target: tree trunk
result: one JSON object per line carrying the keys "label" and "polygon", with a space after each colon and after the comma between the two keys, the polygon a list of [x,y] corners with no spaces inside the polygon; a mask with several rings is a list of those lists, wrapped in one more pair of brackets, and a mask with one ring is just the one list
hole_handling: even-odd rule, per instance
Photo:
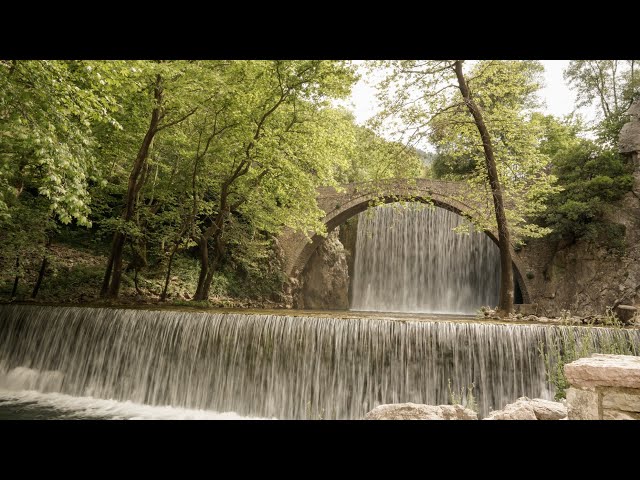
{"label": "tree trunk", "polygon": [[[149,152],[154,138],[159,129],[160,122],[162,118],[163,88],[161,75],[157,75],[154,92],[155,104],[151,117],[150,124],[137,155],[129,179],[127,193],[122,218],[126,223],[132,219],[136,209],[136,200],[139,192],[143,185],[146,178],[144,174]],[[123,250],[126,238],[122,232],[115,232],[113,238],[112,249],[106,270],[100,295],[112,298],[117,298],[121,282]]]}
{"label": "tree trunk", "polygon": [[18,285],[19,283],[19,271],[18,273],[19,265],[19,256],[16,256],[16,275],[14,281],[14,283],[10,298],[13,299],[16,297]]}
{"label": "tree trunk", "polygon": [[45,274],[48,262],[46,255],[43,258],[39,272],[37,280],[31,295],[31,298],[36,298]]}
{"label": "tree trunk", "polygon": [[612,85],[614,100],[614,107],[617,114],[619,111],[618,103],[617,86],[616,74],[617,70],[617,60],[613,60],[612,63]]}
{"label": "tree trunk", "polygon": [[202,301],[208,299],[208,290],[205,294],[205,285],[209,270],[208,249],[207,238],[203,236],[198,239],[200,267],[200,271],[197,288],[193,300],[196,301]]}
{"label": "tree trunk", "polygon": [[134,284],[136,292],[138,295],[143,296],[144,294],[139,287],[138,280],[138,273],[139,271],[137,267],[135,267],[134,280]]}
{"label": "tree trunk", "polygon": [[500,183],[492,144],[489,133],[480,110],[473,100],[462,70],[462,61],[457,60],[454,68],[460,89],[466,105],[473,118],[482,139],[486,166],[494,203],[496,219],[498,230],[498,242],[500,250],[501,276],[500,292],[498,309],[500,314],[505,316],[513,311],[514,289],[513,270],[510,246],[510,235],[504,207],[502,188]]}
{"label": "tree trunk", "polygon": [[118,235],[116,232],[112,240],[112,246],[109,258],[107,264],[100,293],[100,297],[104,297],[107,295],[109,288],[112,271],[113,265],[114,256],[116,252],[115,244],[118,240]]}
{"label": "tree trunk", "polygon": [[160,299],[161,301],[165,301],[167,296],[168,288],[170,282],[170,278],[172,269],[172,263],[175,255],[179,246],[179,241],[175,243],[169,258],[163,291],[162,291]]}
{"label": "tree trunk", "polygon": [[[219,257],[217,252],[212,255],[212,260],[207,266],[206,270],[201,270],[201,273],[199,281],[199,288],[202,282],[202,286],[200,290],[200,298],[193,298],[196,300],[208,300],[213,277],[216,271],[217,266],[219,262]],[[202,274],[206,272],[206,274]]]}
{"label": "tree trunk", "polygon": [[215,247],[209,255],[208,247],[209,243],[203,235],[199,243],[201,247],[200,254],[201,268],[199,277],[198,286],[194,300],[199,301],[208,300],[211,284],[214,276],[224,252],[222,245],[222,240],[221,229],[212,238]]}
{"label": "tree trunk", "polygon": [[125,243],[125,235],[119,232],[114,237],[112,257],[112,269],[111,282],[108,289],[107,296],[111,298],[117,298],[121,282],[122,269],[123,255],[123,251]]}
{"label": "tree trunk", "polygon": [[210,265],[208,273],[205,280],[204,287],[204,294],[203,294],[206,299],[208,299],[212,282],[213,276],[215,272],[215,268],[211,266]]}

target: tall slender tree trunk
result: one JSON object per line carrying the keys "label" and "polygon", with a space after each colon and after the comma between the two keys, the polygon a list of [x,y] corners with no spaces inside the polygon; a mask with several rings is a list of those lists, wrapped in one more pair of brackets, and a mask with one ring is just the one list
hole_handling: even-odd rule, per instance
{"label": "tall slender tree trunk", "polygon": [[33,290],[31,296],[31,298],[36,298],[37,295],[42,283],[46,270],[48,263],[48,259],[46,255],[43,258],[37,279]]}
{"label": "tall slender tree trunk", "polygon": [[486,167],[493,198],[498,232],[498,242],[500,250],[501,279],[498,310],[501,315],[507,315],[513,311],[514,289],[513,268],[510,247],[510,234],[504,207],[502,188],[500,183],[491,139],[480,109],[474,102],[462,70],[462,60],[455,61],[454,69],[457,77],[459,87],[468,109],[472,115],[476,126],[482,138]]}
{"label": "tall slender tree trunk", "polygon": [[[155,105],[151,117],[150,124],[137,155],[130,175],[122,218],[126,223],[132,219],[136,210],[138,194],[144,183],[145,177],[145,168],[151,146],[159,127],[162,117],[163,89],[163,81],[161,75],[157,75],[154,89]],[[107,265],[100,295],[112,298],[117,298],[121,284],[123,252],[126,236],[120,232],[115,232],[113,239],[111,253]]]}
{"label": "tall slender tree trunk", "polygon": [[[166,299],[171,276],[173,261],[175,256],[183,241],[183,237],[189,228],[189,223],[187,219],[185,219],[182,226],[178,236],[173,244],[168,262],[167,269],[164,286],[161,295],[160,300],[165,301]],[[163,247],[164,249],[164,242]]]}
{"label": "tall slender tree trunk", "polygon": [[167,269],[164,286],[161,295],[160,300],[165,301],[166,299],[171,275],[173,259],[179,247],[180,242],[179,240],[174,243],[169,259]]}
{"label": "tall slender tree trunk", "polygon": [[106,268],[100,293],[100,297],[105,297],[108,293],[113,266],[114,257],[117,249],[116,249],[115,245],[118,240],[118,234],[120,233],[116,232],[112,240],[112,245]]}
{"label": "tall slender tree trunk", "polygon": [[117,233],[114,238],[113,247],[113,258],[111,282],[108,289],[107,296],[111,298],[117,298],[121,282],[123,256],[123,252],[126,238],[124,234],[120,233]]}
{"label": "tall slender tree trunk", "polygon": [[138,267],[135,267],[134,276],[134,283],[135,289],[137,294],[141,296],[145,294],[144,293],[139,287],[138,278],[139,271]]}
{"label": "tall slender tree trunk", "polygon": [[614,100],[614,107],[616,112],[620,111],[618,105],[617,84],[616,74],[617,70],[617,60],[613,60],[612,63],[612,85]]}
{"label": "tall slender tree trunk", "polygon": [[206,281],[209,271],[208,239],[202,235],[198,241],[199,250],[200,272],[196,292],[194,296],[194,301],[202,301],[208,299],[208,291],[205,292],[205,287]]}
{"label": "tall slender tree trunk", "polygon": [[16,259],[16,265],[15,263],[16,269],[16,275],[14,280],[14,284],[12,290],[10,298],[13,299],[16,297],[18,285],[19,285],[19,271],[18,273],[19,265],[19,257],[17,254]]}

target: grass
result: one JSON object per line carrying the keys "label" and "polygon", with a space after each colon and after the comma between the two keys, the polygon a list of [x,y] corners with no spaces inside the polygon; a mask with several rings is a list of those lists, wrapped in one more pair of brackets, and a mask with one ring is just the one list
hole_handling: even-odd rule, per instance
{"label": "grass", "polygon": [[465,389],[464,387],[458,392],[453,390],[451,384],[451,379],[448,379],[449,401],[451,405],[461,405],[477,413],[479,412],[479,408],[473,392],[476,385],[473,383]]}

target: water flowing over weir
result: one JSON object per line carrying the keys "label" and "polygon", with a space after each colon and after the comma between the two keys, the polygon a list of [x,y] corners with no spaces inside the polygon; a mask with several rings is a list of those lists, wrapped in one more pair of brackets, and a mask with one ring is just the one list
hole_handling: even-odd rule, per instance
{"label": "water flowing over weir", "polygon": [[466,222],[461,216],[441,208],[428,208],[423,205],[409,204],[408,206],[390,205],[376,207],[360,215],[358,223],[351,309],[362,311],[461,313],[467,314],[474,313],[483,305],[496,306],[498,302],[500,275],[500,256],[498,247],[483,233],[458,234],[452,230]]}
{"label": "water flowing over weir", "polygon": [[[404,402],[435,404],[450,403],[449,380],[455,393],[472,384],[482,415],[522,396],[549,398],[553,396],[545,381],[544,364],[538,350],[540,344],[566,338],[585,328],[441,321],[404,321],[383,319],[298,317],[292,316],[94,308],[0,305],[0,390],[57,392],[72,396],[129,401],[139,404],[237,413],[243,416],[289,419],[314,418],[358,419],[378,404]],[[599,342],[621,334],[640,345],[640,330],[589,329]]]}

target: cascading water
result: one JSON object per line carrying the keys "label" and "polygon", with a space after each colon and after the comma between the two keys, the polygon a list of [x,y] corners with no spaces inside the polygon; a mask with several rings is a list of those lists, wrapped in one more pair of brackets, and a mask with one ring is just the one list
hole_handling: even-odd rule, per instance
{"label": "cascading water", "polygon": [[471,314],[484,305],[496,306],[498,302],[500,275],[500,256],[498,247],[483,233],[472,231],[469,235],[456,233],[453,229],[463,224],[464,218],[441,208],[428,208],[420,204],[410,204],[403,206],[397,204],[376,207],[359,215],[353,278],[351,310],[363,311],[416,312]]}
{"label": "cascading water", "polygon": [[433,405],[450,403],[450,392],[461,392],[471,385],[482,416],[522,396],[552,398],[538,347],[586,332],[598,343],[619,335],[640,346],[640,331],[592,328],[440,321],[402,321],[386,319],[301,317],[268,315],[13,305],[0,307],[0,399],[24,396],[33,390],[47,394],[58,392],[69,404],[92,404],[85,397],[92,396],[100,406],[109,400],[156,406],[158,412],[170,411],[166,407],[236,413],[242,416],[290,419],[311,418],[357,419],[379,404],[405,402],[424,403]]}

